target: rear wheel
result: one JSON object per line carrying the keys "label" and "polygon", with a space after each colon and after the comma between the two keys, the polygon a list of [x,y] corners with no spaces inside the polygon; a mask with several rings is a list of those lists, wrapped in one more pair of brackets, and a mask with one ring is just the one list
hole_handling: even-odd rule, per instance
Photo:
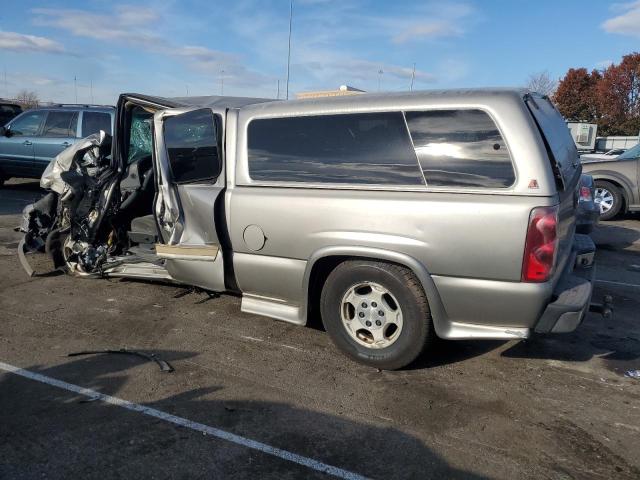
{"label": "rear wheel", "polygon": [[324,285],[321,297],[321,313],[324,326],[337,347],[343,352],[360,363],[383,369],[396,369],[404,367],[416,359],[435,335],[427,299],[419,281],[411,271],[401,266],[380,262],[354,260],[342,263],[331,272]]}
{"label": "rear wheel", "polygon": [[600,210],[600,219],[605,221],[614,218],[620,211],[622,207],[623,199],[620,189],[615,185],[609,182],[599,180],[595,182],[595,191],[594,200]]}

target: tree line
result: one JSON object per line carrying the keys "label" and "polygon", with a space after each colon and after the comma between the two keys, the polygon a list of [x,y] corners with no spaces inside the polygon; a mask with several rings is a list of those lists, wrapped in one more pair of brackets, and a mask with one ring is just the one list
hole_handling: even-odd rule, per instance
{"label": "tree line", "polygon": [[602,70],[594,70],[590,72],[585,68],[571,68],[558,83],[552,98],[558,109],[567,120],[584,121],[598,124],[598,135],[615,135],[634,136],[639,134],[640,128],[640,53],[635,52],[624,56],[619,64],[613,64]]}

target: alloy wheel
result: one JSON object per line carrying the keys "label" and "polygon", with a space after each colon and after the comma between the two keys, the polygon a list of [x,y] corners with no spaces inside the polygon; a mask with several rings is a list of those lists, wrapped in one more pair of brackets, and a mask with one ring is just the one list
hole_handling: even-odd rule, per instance
{"label": "alloy wheel", "polygon": [[602,215],[611,210],[614,204],[614,197],[612,193],[605,188],[599,187],[595,189],[594,201],[599,207],[600,214]]}
{"label": "alloy wheel", "polygon": [[344,328],[353,340],[367,348],[378,349],[385,348],[393,344],[400,336],[403,325],[402,311],[399,303],[389,290],[379,284],[371,282],[364,282],[351,286],[344,295],[341,304],[341,317]]}

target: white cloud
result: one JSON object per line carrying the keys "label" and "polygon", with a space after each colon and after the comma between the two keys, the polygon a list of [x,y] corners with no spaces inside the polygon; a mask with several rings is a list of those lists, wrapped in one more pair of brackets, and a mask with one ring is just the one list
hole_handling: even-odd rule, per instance
{"label": "white cloud", "polygon": [[56,54],[65,53],[64,47],[56,41],[43,37],[23,34],[15,32],[0,31],[0,50],[7,50],[22,53],[28,52],[43,53],[54,53]]}
{"label": "white cloud", "polygon": [[38,8],[31,10],[35,15],[34,24],[41,26],[51,26],[65,30],[73,35],[100,40],[115,41],[151,46],[156,42],[160,40],[158,36],[145,30],[144,23],[137,23],[136,18],[141,18],[143,22],[149,22],[158,19],[157,14],[152,10],[139,7],[120,6],[115,9],[115,14],[99,14],[81,10],[71,9],[60,9]]}
{"label": "white cloud", "polygon": [[157,54],[171,56],[182,61],[194,70],[205,73],[218,75],[224,70],[225,79],[231,80],[235,85],[256,86],[274,82],[270,77],[251,70],[242,64],[240,59],[235,55],[198,45],[177,45],[166,36],[162,36],[149,29],[148,25],[156,27],[168,19],[161,8],[149,8],[130,5],[120,5],[115,7],[112,13],[96,13],[75,9],[60,9],[38,8],[31,10],[35,15],[34,24],[55,27],[66,31],[75,36],[107,42],[113,42]]}
{"label": "white cloud", "polygon": [[619,4],[615,4],[615,10],[621,14],[606,20],[602,25],[602,27],[606,32],[610,33],[640,37],[640,0],[637,0],[629,3]]}
{"label": "white cloud", "polygon": [[[314,9],[312,4],[308,9],[294,8],[291,76],[293,91],[335,88],[343,83],[368,90],[376,90],[380,79],[381,90],[408,90],[412,74],[412,62],[404,65],[396,61],[389,61],[397,47],[393,44],[464,34],[472,9],[464,4],[446,5],[440,8],[432,3],[420,5],[393,15],[373,15],[356,0],[342,0],[329,6],[319,5]],[[265,63],[282,66],[282,80],[286,69],[288,12],[282,11],[282,16],[256,8],[255,0],[247,0],[239,3],[230,14],[230,25],[243,40],[246,45],[253,46],[255,54]],[[430,69],[426,70],[418,64],[415,76],[414,88],[421,88],[436,83],[440,77]],[[425,17],[440,22],[439,26],[425,32]],[[378,73],[381,68],[384,72],[381,77]],[[384,52],[380,57],[376,52]]]}
{"label": "white cloud", "polygon": [[424,38],[438,38],[462,35],[464,31],[461,26],[451,21],[445,20],[439,21],[430,21],[406,26],[401,32],[393,37],[393,41],[396,43],[404,43],[408,41]]}

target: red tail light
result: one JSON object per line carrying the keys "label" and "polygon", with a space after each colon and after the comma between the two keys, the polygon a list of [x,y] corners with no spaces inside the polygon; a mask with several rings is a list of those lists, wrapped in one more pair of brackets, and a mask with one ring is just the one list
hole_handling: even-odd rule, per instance
{"label": "red tail light", "polygon": [[530,215],[528,228],[526,238],[522,271],[522,280],[526,282],[545,282],[551,277],[555,264],[555,259],[558,247],[557,231],[558,221],[558,207],[538,207],[533,209]]}
{"label": "red tail light", "polygon": [[592,199],[592,195],[591,190],[589,187],[585,186],[581,186],[580,189],[580,200],[585,201],[591,201]]}

